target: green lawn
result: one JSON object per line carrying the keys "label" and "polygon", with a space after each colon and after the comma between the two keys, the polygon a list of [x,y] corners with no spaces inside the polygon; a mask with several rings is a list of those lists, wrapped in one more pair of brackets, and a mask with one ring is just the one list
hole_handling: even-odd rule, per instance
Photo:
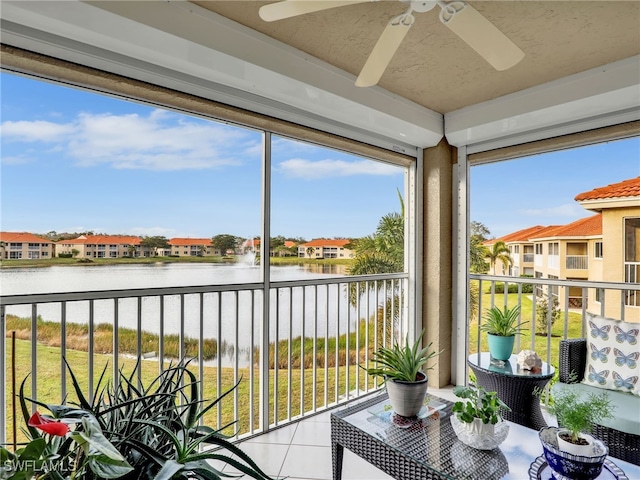
{"label": "green lawn", "polygon": [[[316,409],[334,403],[347,392],[356,388],[356,376],[361,389],[374,387],[374,379],[367,376],[363,370],[356,366],[357,358],[364,359],[364,333],[360,337],[360,354],[355,353],[355,334],[349,337],[350,353],[349,367],[345,367],[345,356],[346,338],[340,338],[340,365],[335,368],[335,339],[330,339],[329,349],[329,364],[324,367],[324,345],[319,339],[318,358],[315,363],[316,382],[314,382],[314,359],[306,358],[302,369],[299,354],[296,362],[289,367],[279,367],[277,387],[278,391],[274,396],[275,382],[275,371],[271,368],[269,382],[269,423],[273,423],[276,416],[274,398],[277,398],[277,414],[278,422],[301,414],[312,409],[315,389]],[[203,367],[202,390],[204,399],[214,399],[234,385],[237,379],[241,381],[236,393],[224,399],[219,409],[212,409],[204,419],[208,425],[219,427],[238,419],[236,426],[240,434],[248,432],[250,423],[251,391],[250,368],[239,369],[236,380],[232,368]],[[59,404],[62,396],[61,373],[61,349],[56,346],[44,345],[39,342],[37,349],[37,399],[45,403]],[[31,362],[30,339],[18,340],[16,342],[16,388],[32,372]],[[88,390],[88,352],[70,349],[65,356],[86,395]],[[8,364],[6,374],[7,402],[7,440],[12,438],[12,420],[11,339],[7,337]],[[94,354],[94,376],[96,380],[107,365],[104,386],[113,379],[113,355]],[[256,366],[253,371],[253,406],[254,428],[258,428],[259,407],[260,371]],[[158,374],[159,366],[157,360],[142,361],[141,374],[143,384],[149,384]],[[119,356],[119,366],[125,374],[132,372],[136,363],[134,358]],[[74,402],[76,398],[70,379],[67,374],[66,388],[69,402]],[[279,356],[287,354],[288,344],[286,340],[279,344]],[[31,378],[25,384],[26,397],[31,396]],[[292,342],[292,351],[300,352],[300,340]],[[24,427],[18,405],[18,431]],[[308,353],[313,352],[307,338],[304,351]],[[193,365],[192,369],[198,376],[198,365]],[[219,375],[222,389],[218,391],[218,379]],[[349,388],[347,389],[347,371],[349,378]],[[287,365],[281,360],[279,365]]]}

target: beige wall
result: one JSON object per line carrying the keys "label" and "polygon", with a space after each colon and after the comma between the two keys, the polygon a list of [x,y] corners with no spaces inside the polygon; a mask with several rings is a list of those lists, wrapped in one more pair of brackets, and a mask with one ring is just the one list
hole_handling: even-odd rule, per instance
{"label": "beige wall", "polygon": [[48,259],[54,257],[54,245],[50,242],[45,242],[44,240],[41,242],[32,242],[30,247],[30,242],[5,242],[5,245],[1,247],[0,254],[0,258],[5,259]]}
{"label": "beige wall", "polygon": [[434,351],[443,351],[438,358],[436,368],[428,372],[430,385],[434,387],[442,387],[451,383],[452,339],[453,324],[452,313],[453,292],[452,275],[452,191],[453,169],[457,151],[443,140],[437,146],[424,150],[424,185],[423,210],[424,214],[423,229],[423,289],[422,324],[425,329],[424,345],[432,342]]}
{"label": "beige wall", "polygon": [[[602,268],[602,280],[609,282],[624,282],[625,278],[624,237],[624,224],[625,218],[640,217],[640,205],[623,208],[608,208],[603,210],[603,252],[606,268]],[[611,318],[621,318],[621,300],[619,292],[607,291],[605,298],[605,306],[604,315]],[[640,322],[640,307],[626,306],[624,313],[625,321]],[[595,291],[593,296],[590,295],[590,302],[589,309],[594,313],[601,313],[601,302],[595,302]]]}

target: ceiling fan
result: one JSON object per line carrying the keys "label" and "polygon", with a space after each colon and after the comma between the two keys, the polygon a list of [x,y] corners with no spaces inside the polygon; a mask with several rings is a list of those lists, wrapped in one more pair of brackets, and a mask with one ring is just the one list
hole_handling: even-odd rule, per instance
{"label": "ceiling fan", "polygon": [[[398,0],[409,5],[406,12],[391,19],[375,45],[357,79],[354,85],[362,87],[373,86],[377,83],[414,22],[413,12],[423,13],[431,10],[436,6],[440,7],[440,21],[464,41],[497,70],[501,71],[512,67],[524,57],[524,52],[518,47],[502,32],[474,8],[463,0],[433,0],[429,1],[409,0]],[[369,2],[378,0],[285,0],[262,6],[259,11],[260,18],[269,22],[347,5]]]}

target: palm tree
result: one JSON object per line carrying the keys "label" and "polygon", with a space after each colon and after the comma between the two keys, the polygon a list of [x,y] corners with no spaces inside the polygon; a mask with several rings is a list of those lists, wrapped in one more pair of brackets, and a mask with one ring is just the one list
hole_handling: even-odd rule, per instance
{"label": "palm tree", "polygon": [[309,247],[306,249],[306,253],[308,257],[312,257],[315,252],[315,251],[314,247]]}
{"label": "palm tree", "polygon": [[503,241],[496,241],[491,247],[486,249],[486,257],[488,257],[492,274],[496,275],[495,268],[496,263],[498,260],[504,265],[502,266],[506,269],[512,262],[509,249]]}
{"label": "palm tree", "polygon": [[[404,268],[404,203],[401,195],[398,191],[401,208],[401,213],[394,212],[385,215],[380,219],[375,233],[355,241],[353,246],[356,256],[348,271],[349,275],[361,275],[402,272]],[[376,317],[378,334],[381,343],[389,346],[393,333],[393,328],[399,318],[400,310],[400,300],[396,282],[390,280],[382,282],[369,283],[368,287],[370,291],[377,287],[379,291],[384,287],[387,294],[384,305],[378,305]],[[351,284],[349,290],[349,299],[352,305],[356,305],[360,297],[367,292],[367,284],[363,282]],[[386,331],[386,336],[382,333]]]}

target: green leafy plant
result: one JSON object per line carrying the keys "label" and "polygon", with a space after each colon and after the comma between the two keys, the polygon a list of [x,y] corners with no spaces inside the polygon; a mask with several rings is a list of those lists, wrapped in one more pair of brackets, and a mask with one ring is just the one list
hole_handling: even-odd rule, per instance
{"label": "green leafy plant", "polygon": [[553,402],[547,405],[547,409],[550,414],[555,415],[560,427],[568,430],[570,435],[570,441],[575,444],[579,444],[579,440],[580,433],[589,433],[594,425],[599,423],[604,419],[613,417],[612,412],[615,408],[612,404],[608,394],[604,391],[598,394],[585,394],[573,389],[563,389],[553,395]]}
{"label": "green leafy plant", "polygon": [[[271,479],[243,451],[232,443],[222,432],[233,424],[226,425],[218,430],[202,424],[203,416],[237,388],[237,384],[213,401],[201,400],[199,394],[200,383],[185,361],[167,368],[147,386],[140,385],[138,379],[140,363],[128,377],[120,370],[118,382],[105,384],[105,367],[91,400],[88,400],[71,368],[67,365],[78,402],[75,406],[47,405],[31,400],[34,404],[48,408],[51,413],[50,421],[66,423],[81,418],[70,438],[57,437],[49,442],[51,448],[42,451],[39,458],[46,462],[53,459],[58,462],[52,471],[38,471],[38,478],[54,479],[79,478],[90,480],[102,478],[145,479],[193,479],[212,480],[225,476],[208,461],[215,460],[228,464],[239,472],[257,480]],[[25,451],[32,458],[43,441],[36,428],[29,427],[30,442],[24,450],[15,454],[25,458]],[[32,478],[16,471],[16,476],[8,476],[12,480]],[[24,415],[28,413],[22,388],[20,394]],[[0,453],[11,460],[10,453],[5,449]],[[73,465],[82,465],[82,470],[72,470]],[[103,436],[98,443],[98,434]]]}
{"label": "green leafy plant", "polygon": [[536,329],[537,333],[541,335],[548,335],[556,321],[561,318],[561,312],[559,306],[559,302],[556,296],[553,296],[551,303],[551,312],[549,316],[549,304],[548,297],[544,296],[536,302],[536,314],[537,318]]}
{"label": "green leafy plant", "polygon": [[124,457],[106,437],[97,419],[90,412],[80,409],[56,405],[46,405],[39,402],[33,402],[51,413],[43,415],[37,410],[30,416],[24,389],[27,378],[22,381],[19,392],[20,407],[27,426],[25,433],[30,440],[12,452],[5,447],[0,447],[0,460],[3,466],[2,478],[9,480],[19,480],[35,478],[45,479],[103,478],[108,479],[121,478],[133,470]]}
{"label": "green leafy plant", "polygon": [[506,404],[499,399],[496,392],[488,392],[482,387],[471,384],[468,386],[455,386],[453,392],[457,396],[467,400],[455,402],[452,411],[461,422],[468,423],[472,423],[476,417],[486,424],[495,424],[499,421],[501,411],[512,411]]}
{"label": "green leafy plant", "polygon": [[423,348],[421,346],[424,333],[424,328],[413,345],[409,345],[408,336],[405,341],[405,345],[401,346],[395,342],[391,348],[383,347],[378,348],[372,355],[372,359],[377,365],[376,367],[364,368],[369,375],[382,377],[386,380],[395,380],[413,382],[418,379],[418,372],[433,369],[433,365],[426,367],[427,362],[439,354],[431,350],[432,342]]}
{"label": "green leafy plant", "polygon": [[488,310],[484,316],[486,323],[481,324],[481,330],[492,335],[503,336],[513,336],[519,334],[523,331],[522,326],[528,322],[519,323],[518,321],[520,314],[520,306],[518,305],[512,308],[505,306],[501,310],[499,307],[495,306]]}

